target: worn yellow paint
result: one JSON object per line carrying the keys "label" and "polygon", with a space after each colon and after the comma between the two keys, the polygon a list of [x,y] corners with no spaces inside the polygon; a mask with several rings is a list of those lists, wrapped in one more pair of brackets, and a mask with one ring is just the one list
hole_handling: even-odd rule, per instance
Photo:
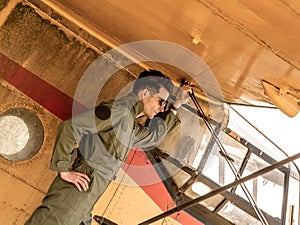
{"label": "worn yellow paint", "polygon": [[[94,210],[94,214],[103,216],[120,225],[132,225],[140,223],[150,218],[162,213],[162,211],[152,200],[128,175],[124,174],[124,171],[119,171],[118,176],[122,183],[116,182],[112,182],[109,187],[104,194],[99,200],[96,205]],[[153,225],[158,225],[162,224],[167,225],[177,225],[181,224],[169,217],[170,218],[153,223]],[[96,223],[92,224],[96,225]]]}

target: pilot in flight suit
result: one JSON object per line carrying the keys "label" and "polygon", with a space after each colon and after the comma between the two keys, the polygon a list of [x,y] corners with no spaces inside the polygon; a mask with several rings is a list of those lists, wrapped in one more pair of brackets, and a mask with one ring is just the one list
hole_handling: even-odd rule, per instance
{"label": "pilot in flight suit", "polygon": [[[71,170],[77,172],[85,174],[89,177],[89,189],[80,191],[73,183],[63,180],[59,173],[51,185],[41,205],[33,213],[25,225],[90,225],[92,220],[91,213],[96,202],[106,189],[109,184],[126,158],[132,146],[146,148],[156,146],[170,130],[177,126],[180,122],[178,118],[170,109],[166,110],[162,109],[163,119],[156,117],[153,118],[147,127],[140,125],[136,119],[146,107],[142,101],[140,96],[140,92],[136,93],[133,92],[128,95],[116,100],[102,103],[95,108],[77,115],[61,123],[59,127],[50,166],[51,169],[60,172],[67,172]],[[155,76],[158,72],[160,79],[165,79],[159,71],[150,70],[144,72],[144,76]],[[161,101],[166,99],[159,97],[154,93],[150,93],[152,100]],[[169,94],[171,92],[171,82],[168,78],[166,88]],[[159,84],[159,88],[164,87],[163,80],[156,80]],[[74,149],[74,145],[79,145],[78,151]],[[162,102],[159,102],[163,108]]]}

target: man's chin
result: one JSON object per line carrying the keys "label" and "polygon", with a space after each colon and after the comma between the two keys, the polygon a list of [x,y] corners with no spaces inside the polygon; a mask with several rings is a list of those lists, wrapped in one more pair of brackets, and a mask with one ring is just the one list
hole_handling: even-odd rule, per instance
{"label": "man's chin", "polygon": [[153,119],[156,115],[156,113],[152,113],[154,114],[145,114],[145,116],[149,119]]}
{"label": "man's chin", "polygon": [[148,116],[149,119],[153,119],[154,118],[156,114]]}

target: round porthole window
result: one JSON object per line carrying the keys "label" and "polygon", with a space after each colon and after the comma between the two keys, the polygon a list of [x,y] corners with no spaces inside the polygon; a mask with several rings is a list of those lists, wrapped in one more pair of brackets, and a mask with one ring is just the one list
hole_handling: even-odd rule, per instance
{"label": "round porthole window", "polygon": [[35,114],[28,110],[23,108],[13,108],[6,111],[0,115],[0,155],[5,158],[11,161],[17,162],[25,160],[30,158],[37,153],[42,145],[44,137],[44,131],[43,126],[39,118]]}

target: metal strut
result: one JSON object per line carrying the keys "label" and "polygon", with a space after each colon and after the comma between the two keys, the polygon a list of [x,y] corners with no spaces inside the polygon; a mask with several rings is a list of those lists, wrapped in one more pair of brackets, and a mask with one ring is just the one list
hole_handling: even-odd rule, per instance
{"label": "metal strut", "polygon": [[248,181],[262,175],[267,173],[299,158],[300,158],[300,153],[298,153],[281,161],[279,161],[269,166],[255,172],[245,177],[219,188],[208,193],[204,195],[192,200],[172,209],[154,217],[150,219],[139,224],[137,225],[148,225],[175,213],[190,207],[198,203],[216,195],[224,192],[228,189],[235,187],[240,184]]}
{"label": "metal strut", "polygon": [[[223,156],[226,161],[231,169],[236,179],[240,179],[241,178],[239,173],[235,167],[232,159],[228,154],[214,130],[209,122],[206,117],[203,117],[203,120],[208,129],[212,135],[218,146],[220,150],[219,152],[221,156]],[[245,184],[241,182],[241,187],[247,198],[249,202],[252,206],[262,224],[264,225],[268,225],[268,223],[265,217],[259,208],[256,203]],[[200,113],[204,115],[204,112],[196,98],[192,89],[192,93],[189,93],[190,97],[195,105],[199,115]]]}

